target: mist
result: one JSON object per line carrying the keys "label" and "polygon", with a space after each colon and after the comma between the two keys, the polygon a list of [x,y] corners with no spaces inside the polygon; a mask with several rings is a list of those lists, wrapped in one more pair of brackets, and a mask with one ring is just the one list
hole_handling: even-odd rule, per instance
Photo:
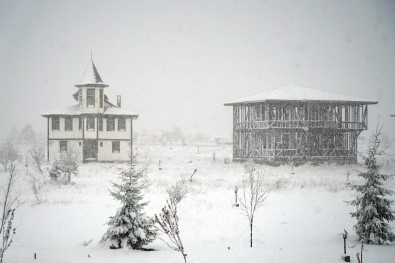
{"label": "mist", "polygon": [[71,95],[78,90],[74,86],[81,78],[92,53],[95,64],[104,82],[110,86],[104,91],[114,103],[117,94],[122,95],[122,107],[140,114],[135,126],[137,132],[157,133],[178,126],[186,134],[202,133],[231,139],[232,129],[232,109],[223,105],[228,101],[293,83],[380,102],[369,108],[369,129],[373,129],[378,117],[384,125],[383,131],[393,137],[395,118],[391,118],[389,114],[395,114],[395,44],[395,2],[391,1],[65,1],[2,1],[0,3],[0,75],[1,85],[0,108],[0,138],[5,138],[13,127],[20,128],[30,122],[36,131],[46,131],[46,122],[40,113],[56,108],[60,108],[76,104]]}

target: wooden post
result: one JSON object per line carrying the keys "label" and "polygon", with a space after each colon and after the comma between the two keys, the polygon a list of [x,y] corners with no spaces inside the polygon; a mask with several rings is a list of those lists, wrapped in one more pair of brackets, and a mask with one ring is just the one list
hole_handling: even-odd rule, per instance
{"label": "wooden post", "polygon": [[239,188],[235,187],[235,203],[237,207],[238,205],[237,200],[238,202],[237,198],[237,195],[238,189]]}

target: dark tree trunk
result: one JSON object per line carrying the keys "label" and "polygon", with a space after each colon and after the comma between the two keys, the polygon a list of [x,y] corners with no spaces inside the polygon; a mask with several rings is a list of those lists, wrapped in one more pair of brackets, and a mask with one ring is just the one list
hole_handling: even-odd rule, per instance
{"label": "dark tree trunk", "polygon": [[252,229],[253,225],[251,221],[250,226],[250,247],[252,247],[252,232],[253,234]]}

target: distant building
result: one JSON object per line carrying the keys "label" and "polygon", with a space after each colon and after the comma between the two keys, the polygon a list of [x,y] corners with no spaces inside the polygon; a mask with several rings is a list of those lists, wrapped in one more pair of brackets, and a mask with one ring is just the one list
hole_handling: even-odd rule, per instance
{"label": "distant building", "polygon": [[333,160],[337,162],[355,163],[357,159],[357,139],[360,133],[368,128],[368,104],[377,104],[376,100],[372,101],[295,85],[289,85],[284,87],[243,98],[225,104],[225,106],[233,106],[233,160],[240,161],[251,159],[269,162],[304,161],[309,160]]}
{"label": "distant building", "polygon": [[78,104],[62,109],[54,110],[42,114],[42,116],[47,118],[47,157],[49,161],[58,159],[63,152],[74,151],[80,156],[81,161],[124,161],[129,160],[129,156],[132,152],[133,142],[133,120],[137,119],[138,115],[134,113],[121,109],[121,97],[117,95],[117,107],[110,102],[104,92],[108,85],[104,84],[91,58],[80,82],[74,86],[79,89],[73,96]]}

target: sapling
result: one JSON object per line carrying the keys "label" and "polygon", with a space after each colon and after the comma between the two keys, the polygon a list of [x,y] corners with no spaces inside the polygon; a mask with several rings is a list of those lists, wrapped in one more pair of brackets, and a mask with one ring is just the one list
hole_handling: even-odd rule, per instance
{"label": "sapling", "polygon": [[17,229],[13,226],[14,215],[19,203],[18,195],[15,192],[14,187],[16,178],[15,167],[12,163],[9,169],[9,175],[4,189],[2,193],[1,208],[1,212],[2,212],[1,216],[0,229],[1,240],[0,255],[0,263],[2,263],[4,258],[4,254],[11,245],[15,234]]}
{"label": "sapling", "polygon": [[253,223],[256,210],[263,206],[264,202],[268,195],[268,190],[264,187],[262,179],[262,173],[256,168],[255,164],[250,163],[246,165],[245,170],[247,177],[246,179],[243,179],[242,186],[242,194],[239,198],[242,212],[248,219],[250,226],[250,247],[252,247]]}
{"label": "sapling", "polygon": [[37,172],[43,175],[43,171],[42,164],[44,160],[45,156],[45,152],[43,147],[37,144],[34,145],[29,148],[29,154],[33,162],[33,166]]}
{"label": "sapling", "polygon": [[190,179],[191,183],[192,181],[193,176],[197,171],[197,169],[194,169],[194,171],[191,176]]}
{"label": "sapling", "polygon": [[187,262],[186,258],[187,256],[180,236],[180,232],[178,222],[179,221],[178,214],[177,206],[187,194],[189,192],[189,188],[184,180],[180,180],[174,185],[167,189],[167,192],[169,196],[169,199],[166,206],[162,208],[162,212],[155,216],[155,222],[157,223],[159,231],[167,236],[168,241],[161,238],[160,239],[168,245],[172,249],[181,253],[185,263]]}

